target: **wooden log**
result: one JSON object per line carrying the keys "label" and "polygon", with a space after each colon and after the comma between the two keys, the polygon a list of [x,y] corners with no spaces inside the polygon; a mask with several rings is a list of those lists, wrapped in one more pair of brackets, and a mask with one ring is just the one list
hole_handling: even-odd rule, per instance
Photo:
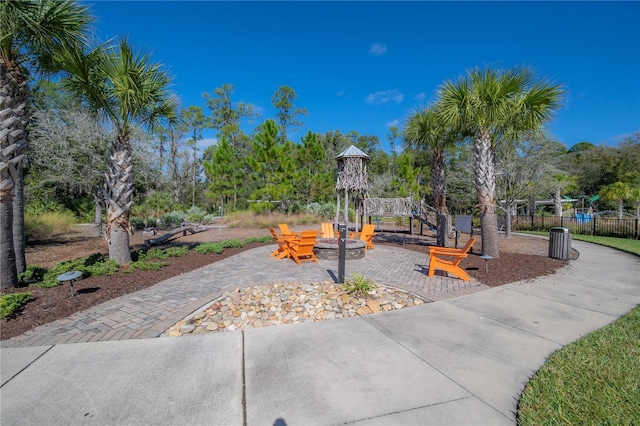
{"label": "wooden log", "polygon": [[182,233],[182,236],[186,236],[188,233],[193,234],[203,232],[210,228],[206,228],[185,226],[174,230],[155,238],[145,239],[144,244],[148,247],[165,243],[167,241],[172,237],[178,234]]}

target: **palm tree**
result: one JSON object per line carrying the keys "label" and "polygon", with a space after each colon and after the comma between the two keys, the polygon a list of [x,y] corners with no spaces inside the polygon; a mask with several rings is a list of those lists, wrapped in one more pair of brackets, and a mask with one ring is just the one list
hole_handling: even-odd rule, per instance
{"label": "palm tree", "polygon": [[0,280],[2,288],[18,286],[17,273],[25,270],[26,264],[24,254],[24,213],[22,165],[28,135],[27,127],[31,119],[29,107],[29,84],[30,72],[54,72],[60,69],[54,60],[55,53],[83,40],[86,27],[91,20],[87,7],[68,0],[53,1],[43,0],[21,1],[4,1],[0,1],[0,123],[0,249]]}
{"label": "palm tree", "polygon": [[474,69],[456,81],[447,81],[439,88],[439,115],[444,124],[460,129],[473,139],[474,177],[481,222],[482,253],[494,257],[498,256],[498,238],[496,192],[496,171],[494,145],[500,136],[506,139],[517,137],[521,131],[538,129],[551,118],[559,103],[563,91],[560,86],[541,80],[537,81],[531,71],[526,68],[518,67],[511,70],[501,71]]}
{"label": "palm tree", "polygon": [[445,246],[448,223],[448,212],[446,201],[445,150],[455,144],[458,134],[442,125],[435,108],[429,108],[416,111],[407,121],[404,132],[405,141],[407,145],[419,151],[426,150],[431,151],[432,156],[431,173],[431,184],[437,216],[437,246]]}
{"label": "palm tree", "polygon": [[602,189],[600,193],[602,199],[611,201],[615,201],[617,206],[617,216],[620,221],[623,217],[623,212],[624,200],[632,197],[632,188],[627,184],[619,181],[606,186]]}
{"label": "palm tree", "polygon": [[111,144],[104,196],[107,201],[107,220],[105,234],[109,244],[109,257],[120,264],[127,264],[131,262],[129,235],[131,231],[130,210],[133,204],[133,167],[131,161],[131,147],[130,138],[132,129],[138,124],[151,125],[162,117],[175,118],[175,99],[168,94],[169,78],[160,65],[151,63],[148,55],[135,52],[126,40],[122,40],[118,46],[100,47],[85,56],[79,50],[64,58],[72,73],[65,82],[66,86],[83,97],[88,103],[93,112],[105,118],[114,128],[116,135]]}

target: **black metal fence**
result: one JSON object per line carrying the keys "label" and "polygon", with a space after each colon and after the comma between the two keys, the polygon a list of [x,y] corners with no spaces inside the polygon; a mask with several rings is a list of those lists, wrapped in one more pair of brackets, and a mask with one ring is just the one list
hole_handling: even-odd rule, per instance
{"label": "black metal fence", "polygon": [[573,234],[579,234],[614,237],[625,238],[640,239],[639,224],[640,220],[637,218],[626,219],[606,218],[585,215],[577,217],[561,217],[536,215],[534,216],[512,216],[512,230],[530,230],[547,231],[552,227],[562,227],[569,228]]}

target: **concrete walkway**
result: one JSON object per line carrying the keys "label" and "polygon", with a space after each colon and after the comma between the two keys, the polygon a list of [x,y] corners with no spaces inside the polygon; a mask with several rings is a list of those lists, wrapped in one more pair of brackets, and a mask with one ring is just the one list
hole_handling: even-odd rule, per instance
{"label": "concrete walkway", "polygon": [[[552,352],[594,330],[603,327],[640,303],[640,260],[635,256],[591,244],[573,241],[581,256],[555,275],[480,291],[477,282],[468,288],[456,289],[457,280],[425,278],[422,270],[427,262],[424,255],[411,258],[411,251],[379,247],[361,263],[347,268],[347,275],[360,271],[382,283],[400,285],[439,301],[412,308],[354,318],[179,338],[131,339],[159,334],[151,323],[174,322],[164,315],[185,316],[221,292],[235,286],[256,284],[275,279],[268,267],[278,265],[280,281],[306,279],[328,279],[338,265],[298,265],[273,261],[258,265],[238,256],[226,260],[222,270],[214,265],[176,278],[150,289],[75,316],[72,320],[40,329],[30,337],[11,340],[2,347],[0,424],[219,424],[223,425],[372,424],[514,424],[517,399],[527,381]],[[155,305],[137,321],[113,318],[126,312],[136,318],[137,307]],[[138,329],[129,328],[119,337],[117,324],[142,324]],[[61,344],[89,337],[108,341]]]}

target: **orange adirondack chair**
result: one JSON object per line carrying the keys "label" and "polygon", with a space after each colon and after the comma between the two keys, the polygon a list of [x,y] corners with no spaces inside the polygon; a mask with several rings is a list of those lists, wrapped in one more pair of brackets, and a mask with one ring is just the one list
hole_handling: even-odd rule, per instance
{"label": "orange adirondack chair", "polygon": [[322,227],[321,236],[323,238],[335,238],[334,226],[333,223],[321,223],[321,229]]}
{"label": "orange adirondack chair", "polygon": [[294,233],[290,230],[288,225],[283,223],[282,223],[278,225],[282,235],[286,238],[290,236],[296,236],[296,233]]}
{"label": "orange adirondack chair", "polygon": [[271,256],[275,256],[277,259],[281,259],[285,257],[289,257],[289,250],[284,237],[277,234],[276,228],[269,228],[270,231],[274,240],[278,245],[277,249],[271,253]]}
{"label": "orange adirondack chair", "polygon": [[318,263],[316,256],[313,252],[313,248],[317,241],[318,230],[313,230],[311,231],[303,231],[300,237],[296,239],[287,240],[290,256],[295,262],[299,264],[303,261],[311,260]]}
{"label": "orange adirondack chair", "polygon": [[[458,249],[441,247],[430,247],[429,267],[428,276],[433,277],[435,273],[435,269],[440,269],[453,274],[465,281],[471,281],[471,279],[467,273],[459,266],[460,261],[467,257],[469,251],[475,242],[475,238],[471,237],[467,243],[462,249]],[[443,259],[442,256],[448,257],[452,259]]]}
{"label": "orange adirondack chair", "polygon": [[[362,230],[359,234],[359,238],[362,241],[366,242],[365,250],[370,248],[375,250],[375,247],[372,240],[375,235],[375,225],[371,224],[365,224],[362,226]],[[355,238],[359,233],[352,233],[350,237]]]}

